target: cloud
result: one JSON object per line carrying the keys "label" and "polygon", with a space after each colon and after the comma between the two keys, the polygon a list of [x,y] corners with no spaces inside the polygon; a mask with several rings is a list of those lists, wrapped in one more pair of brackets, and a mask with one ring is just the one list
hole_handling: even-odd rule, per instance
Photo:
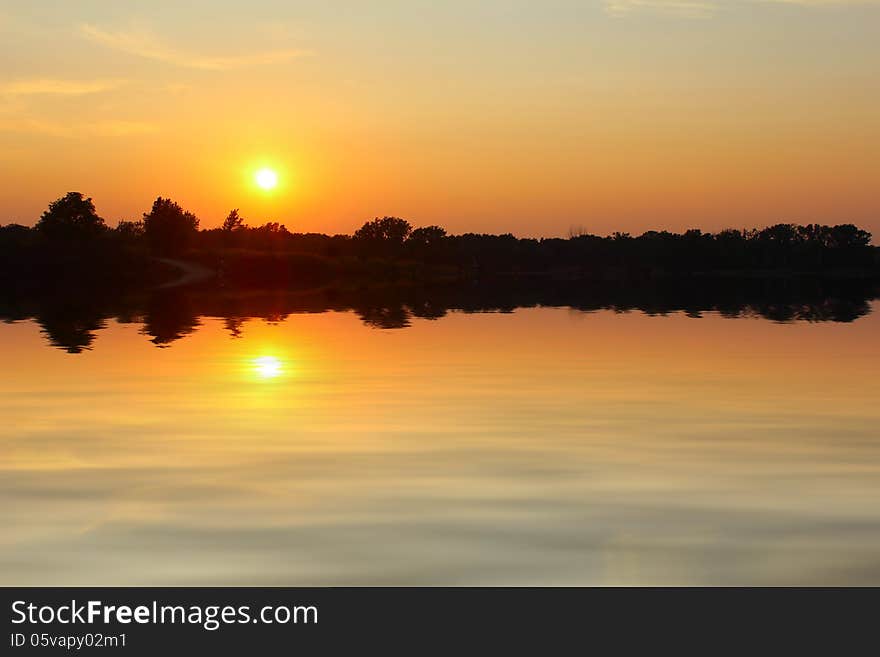
{"label": "cloud", "polygon": [[105,120],[80,124],[65,123],[29,118],[14,118],[6,119],[0,118],[0,132],[24,134],[32,134],[71,139],[90,137],[120,137],[155,133],[159,130],[156,125],[144,122],[119,120]]}
{"label": "cloud", "polygon": [[46,135],[56,137],[63,137],[68,136],[68,130],[63,126],[59,124],[36,119],[24,118],[16,118],[6,119],[0,118],[0,133],[18,133]]}
{"label": "cloud", "polygon": [[56,79],[30,79],[7,82],[0,84],[0,94],[10,96],[50,95],[74,96],[98,93],[114,89],[122,85],[125,81],[115,80],[101,80],[83,81]]}
{"label": "cloud", "polygon": [[603,0],[606,12],[614,16],[625,16],[637,11],[644,10],[669,13],[692,17],[707,16],[726,5],[784,4],[811,7],[876,6],[880,6],[880,0],[731,0],[726,3],[719,0]]}
{"label": "cloud", "polygon": [[182,51],[169,46],[153,35],[144,31],[109,31],[90,24],[80,24],[80,31],[87,39],[107,47],[129,54],[181,67],[215,71],[223,71],[277,63],[310,54],[306,51],[295,49],[286,49],[259,51],[236,55],[203,55]]}
{"label": "cloud", "polygon": [[155,124],[137,121],[115,120],[107,120],[85,125],[86,131],[98,136],[117,137],[136,135],[150,134],[158,132],[158,128]]}
{"label": "cloud", "polygon": [[660,11],[689,16],[702,16],[711,13],[716,7],[716,3],[712,0],[605,0],[605,8],[608,13],[615,16],[624,16],[639,10],[649,10]]}
{"label": "cloud", "polygon": [[880,0],[761,0],[764,2],[769,2],[783,4],[794,4],[806,6],[835,6],[858,5],[875,5],[880,6]]}

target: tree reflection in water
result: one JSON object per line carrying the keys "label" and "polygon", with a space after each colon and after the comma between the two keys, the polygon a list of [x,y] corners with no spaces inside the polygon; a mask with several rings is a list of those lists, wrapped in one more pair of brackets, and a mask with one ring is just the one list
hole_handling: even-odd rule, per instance
{"label": "tree reflection in water", "polygon": [[98,333],[110,318],[123,323],[141,323],[141,332],[161,349],[197,331],[204,317],[221,318],[231,338],[241,337],[246,329],[246,319],[255,318],[274,323],[283,322],[290,314],[347,311],[356,313],[366,327],[383,330],[408,328],[416,320],[441,320],[449,312],[510,312],[518,308],[545,306],[566,307],[583,312],[610,310],[618,312],[640,311],[653,316],[681,312],[697,320],[705,313],[716,313],[727,318],[759,318],[776,322],[853,322],[871,312],[871,302],[878,297],[878,283],[867,281],[726,279],[709,281],[695,280],[661,283],[613,284],[528,280],[482,283],[349,289],[327,288],[306,291],[186,289],[178,288],[131,295],[105,294],[98,290],[79,290],[47,295],[11,296],[0,301],[0,319],[7,322],[33,318],[41,327],[50,345],[74,354],[91,349]]}

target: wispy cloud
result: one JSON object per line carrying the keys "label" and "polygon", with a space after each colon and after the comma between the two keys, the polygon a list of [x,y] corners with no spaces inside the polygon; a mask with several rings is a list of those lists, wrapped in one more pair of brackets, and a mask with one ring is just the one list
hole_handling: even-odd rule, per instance
{"label": "wispy cloud", "polygon": [[11,133],[41,135],[60,138],[121,137],[154,133],[159,130],[156,125],[144,122],[117,120],[107,120],[78,124],[64,123],[31,118],[0,118],[0,132]]}
{"label": "wispy cloud", "polygon": [[121,80],[91,80],[84,81],[57,79],[26,79],[0,83],[0,94],[10,96],[49,95],[74,96],[98,93],[114,89],[125,83]]}
{"label": "wispy cloud", "polygon": [[150,134],[158,132],[159,128],[155,124],[139,121],[115,120],[106,120],[86,125],[85,129],[98,136],[115,137]]}
{"label": "wispy cloud", "polygon": [[721,0],[604,0],[604,5],[607,12],[614,16],[625,16],[638,11],[652,11],[670,13],[684,16],[695,17],[708,16],[726,5],[786,4],[807,7],[829,7],[860,6],[880,6],[880,0],[729,0],[725,3]]}
{"label": "wispy cloud", "polygon": [[857,5],[875,5],[880,6],[880,0],[760,0],[764,2],[768,2],[786,4],[794,4],[808,6],[834,6]]}
{"label": "wispy cloud", "polygon": [[647,10],[660,11],[689,16],[704,16],[714,11],[717,3],[712,0],[605,0],[605,8],[608,13],[615,16],[624,16],[639,10]]}
{"label": "wispy cloud", "polygon": [[309,54],[306,50],[295,49],[264,50],[233,55],[206,55],[183,51],[170,46],[149,32],[141,30],[108,30],[89,24],[80,24],[80,31],[86,38],[94,42],[125,53],[177,66],[204,70],[221,71],[278,63]]}

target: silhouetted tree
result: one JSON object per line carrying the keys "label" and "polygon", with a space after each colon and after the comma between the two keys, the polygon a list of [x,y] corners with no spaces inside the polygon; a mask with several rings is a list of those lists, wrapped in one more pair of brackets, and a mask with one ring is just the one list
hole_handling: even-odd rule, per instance
{"label": "silhouetted tree", "polygon": [[224,231],[230,232],[240,230],[246,227],[243,219],[240,215],[237,208],[230,211],[223,223],[221,229]]}
{"label": "silhouetted tree", "polygon": [[412,231],[412,225],[404,219],[386,216],[382,218],[376,218],[367,222],[355,232],[354,238],[365,245],[382,248],[393,248],[401,246]]}
{"label": "silhouetted tree", "polygon": [[115,229],[116,233],[123,237],[133,239],[140,238],[144,236],[145,229],[143,220],[133,221],[125,220],[121,220]]}
{"label": "silhouetted tree", "polygon": [[830,242],[830,235],[831,229],[827,226],[816,224],[809,224],[802,226],[796,226],[799,241],[813,244],[824,247],[828,246]]}
{"label": "silhouetted tree", "polygon": [[872,234],[851,224],[844,224],[842,225],[837,225],[830,229],[830,234],[829,245],[833,248],[841,248],[862,247],[870,245]]}
{"label": "silhouetted tree", "polygon": [[697,274],[775,271],[801,275],[835,271],[850,276],[876,276],[880,271],[880,248],[871,245],[871,234],[851,224],[828,225],[779,223],[762,229],[724,230],[713,234],[693,228],[682,233],[649,230],[637,236],[622,232],[599,236],[572,229],[569,238],[519,238],[511,234],[448,234],[440,225],[414,229],[405,219],[389,216],[368,220],[352,236],[289,232],[283,224],[272,222],[249,228],[235,208],[220,227],[198,232],[198,219],[170,199],[158,198],[142,222],[122,221],[108,237],[79,242],[74,250],[66,248],[69,241],[46,240],[46,235],[88,235],[102,232],[104,223],[95,213],[91,201],[74,192],[52,203],[35,230],[20,226],[0,228],[0,277],[49,282],[75,273],[80,281],[96,280],[112,271],[114,281],[127,272],[131,281],[147,279],[152,268],[143,250],[137,247],[143,235],[156,253],[174,254],[192,247],[192,257],[217,268],[226,284],[251,286],[266,285],[273,287],[324,283],[341,278],[375,281],[428,281],[454,277],[476,279],[498,273],[518,275],[550,274],[565,279],[634,281]]}
{"label": "silhouetted tree", "polygon": [[262,233],[269,234],[289,234],[289,232],[285,225],[277,222],[268,222],[260,226],[256,230]]}
{"label": "silhouetted tree", "polygon": [[66,195],[52,202],[36,224],[35,228],[50,239],[72,239],[77,240],[96,236],[105,230],[106,226],[103,219],[97,215],[91,198],[85,198],[81,192],[68,192]]}
{"label": "silhouetted tree", "polygon": [[256,228],[249,229],[249,243],[253,246],[274,252],[278,250],[291,235],[285,225],[278,222],[268,222]]}
{"label": "silhouetted tree", "polygon": [[11,255],[11,252],[21,248],[30,242],[36,234],[36,231],[26,226],[12,223],[4,226],[0,226],[0,254],[6,256]]}
{"label": "silhouetted tree", "polygon": [[768,227],[760,231],[758,238],[760,240],[774,243],[781,246],[789,246],[800,241],[801,236],[796,226],[792,224],[777,224]]}
{"label": "silhouetted tree", "polygon": [[173,254],[183,252],[190,244],[198,229],[199,221],[195,215],[182,209],[179,205],[170,199],[164,199],[159,196],[154,203],[150,212],[144,214],[144,228],[145,234],[154,251],[164,254]]}
{"label": "silhouetted tree", "polygon": [[418,228],[412,231],[407,239],[407,243],[417,247],[429,248],[438,244],[445,238],[447,233],[445,229],[435,225]]}

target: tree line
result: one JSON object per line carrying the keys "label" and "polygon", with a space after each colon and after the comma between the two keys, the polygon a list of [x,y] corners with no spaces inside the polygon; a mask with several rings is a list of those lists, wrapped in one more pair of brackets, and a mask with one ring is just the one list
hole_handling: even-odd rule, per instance
{"label": "tree line", "polygon": [[727,229],[714,233],[693,229],[680,233],[651,230],[636,236],[619,232],[604,237],[577,230],[566,238],[518,238],[511,234],[449,234],[440,226],[415,227],[403,218],[386,216],[369,220],[351,235],[292,232],[276,221],[250,226],[235,208],[218,228],[200,229],[199,219],[170,198],[159,197],[139,221],[122,221],[113,229],[98,214],[91,199],[78,192],[71,192],[49,204],[33,228],[15,224],[0,226],[0,254],[10,257],[17,253],[84,254],[104,253],[104,263],[112,261],[106,251],[172,256],[189,256],[209,263],[239,259],[249,267],[259,267],[266,256],[275,261],[297,254],[312,257],[308,262],[319,268],[344,259],[413,263],[458,271],[518,273],[569,272],[573,275],[611,276],[621,272],[642,275],[733,270],[822,270],[830,268],[864,268],[878,270],[878,248],[871,245],[872,234],[850,223],[834,225],[780,223],[760,229]]}

